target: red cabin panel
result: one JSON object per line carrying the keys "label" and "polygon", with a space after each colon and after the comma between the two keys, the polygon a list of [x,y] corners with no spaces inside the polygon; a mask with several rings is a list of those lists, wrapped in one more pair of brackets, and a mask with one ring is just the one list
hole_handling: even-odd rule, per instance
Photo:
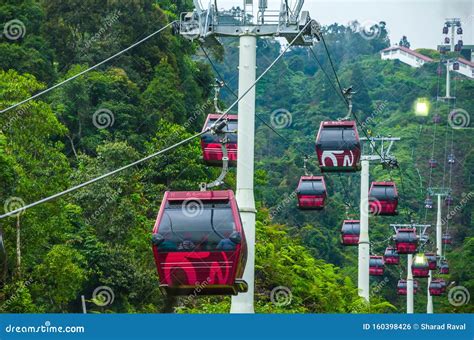
{"label": "red cabin panel", "polygon": [[247,249],[246,241],[235,198],[231,190],[225,191],[191,192],[166,192],[163,199],[153,231],[153,250],[162,291],[170,295],[186,295],[190,294],[207,295],[234,295],[247,290],[247,285],[242,279],[246,261]]}
{"label": "red cabin panel", "polygon": [[385,264],[390,265],[398,265],[400,262],[400,257],[398,253],[394,247],[387,247],[384,254],[384,260]]}
{"label": "red cabin panel", "polygon": [[412,271],[413,277],[421,278],[425,278],[429,276],[429,263],[427,257],[423,254],[417,254],[414,258],[412,265]]}
{"label": "red cabin panel", "polygon": [[436,254],[432,253],[425,253],[425,255],[428,261],[429,269],[432,270],[436,270],[437,268],[437,258]]}
{"label": "red cabin panel", "polygon": [[[215,135],[210,132],[201,135],[201,145],[204,162],[208,165],[217,166],[221,166],[222,162],[223,154],[219,136]],[[226,145],[229,161],[229,165],[235,166],[237,161],[237,133],[231,133],[227,134],[229,141]],[[238,122],[238,115],[228,115],[228,124],[224,131],[233,131],[237,130]],[[219,114],[210,114],[207,118],[202,131],[211,126],[222,116]]]}
{"label": "red cabin panel", "polygon": [[396,249],[399,254],[412,254],[416,253],[417,248],[418,244],[418,237],[416,233],[416,228],[402,228],[398,229],[394,238],[395,240]]}
{"label": "red cabin panel", "polygon": [[[406,280],[404,279],[400,279],[397,284],[397,294],[400,295],[407,295],[407,287],[408,285]],[[417,280],[413,280],[413,293],[416,294],[417,292],[419,287],[418,282]]]}
{"label": "red cabin panel", "polygon": [[298,208],[305,210],[320,210],[324,208],[327,195],[327,191],[325,182],[324,177],[320,176],[301,176],[297,189]]}
{"label": "red cabin panel", "polygon": [[432,279],[429,286],[429,291],[431,296],[439,296],[443,294],[444,292],[443,284],[437,279]]}
{"label": "red cabin panel", "polygon": [[384,273],[384,263],[383,256],[372,256],[374,255],[370,256],[369,265],[369,274],[372,276],[382,276]]}
{"label": "red cabin panel", "polygon": [[394,215],[398,214],[397,210],[398,204],[398,194],[396,186],[394,182],[372,182],[371,187],[369,193],[369,205],[370,213],[376,215]]}
{"label": "red cabin panel", "polygon": [[361,153],[360,140],[355,121],[327,121],[321,122],[319,131],[316,140],[316,151],[321,171],[326,172],[352,172],[360,170],[360,159]]}
{"label": "red cabin panel", "polygon": [[344,220],[343,225],[341,231],[341,243],[345,246],[357,246],[359,242],[360,228],[360,221],[358,220]]}
{"label": "red cabin panel", "polygon": [[446,260],[442,260],[439,267],[439,273],[442,274],[448,274],[450,273],[449,266],[448,262]]}

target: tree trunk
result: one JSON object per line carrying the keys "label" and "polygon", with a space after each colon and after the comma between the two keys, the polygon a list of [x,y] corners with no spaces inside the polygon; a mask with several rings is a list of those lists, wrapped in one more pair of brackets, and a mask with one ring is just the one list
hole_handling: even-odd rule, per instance
{"label": "tree trunk", "polygon": [[7,255],[6,250],[4,245],[3,234],[3,230],[4,229],[0,228],[0,277],[0,287],[4,285],[6,282],[8,268]]}
{"label": "tree trunk", "polygon": [[20,214],[17,215],[16,232],[16,248],[17,262],[16,266],[18,279],[19,278],[21,278],[21,237],[20,218]]}
{"label": "tree trunk", "polygon": [[174,313],[174,307],[176,306],[177,302],[177,298],[172,296],[166,296],[165,298],[165,302],[164,306],[162,310],[162,313],[170,313],[170,314]]}

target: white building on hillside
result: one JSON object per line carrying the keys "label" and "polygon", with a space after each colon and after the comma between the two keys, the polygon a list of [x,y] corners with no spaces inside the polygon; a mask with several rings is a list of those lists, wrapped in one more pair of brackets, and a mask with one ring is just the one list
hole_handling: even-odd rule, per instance
{"label": "white building on hillside", "polygon": [[408,48],[401,46],[392,46],[381,51],[381,60],[398,60],[413,67],[420,67],[426,63],[433,62],[433,59],[430,58]]}
{"label": "white building on hillside", "polygon": [[458,58],[459,68],[460,69],[454,72],[456,72],[460,73],[470,78],[474,78],[474,63],[463,58]]}

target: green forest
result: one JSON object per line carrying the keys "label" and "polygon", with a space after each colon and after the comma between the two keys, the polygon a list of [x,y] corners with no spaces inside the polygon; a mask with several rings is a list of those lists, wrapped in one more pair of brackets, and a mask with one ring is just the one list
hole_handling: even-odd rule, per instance
{"label": "green forest", "polygon": [[[0,205],[2,214],[87,181],[163,149],[201,131],[207,115],[214,112],[214,79],[222,77],[227,86],[221,90],[220,107],[226,108],[234,102],[238,86],[238,39],[221,39],[222,45],[210,47],[185,39],[169,27],[142,44],[38,98],[0,114]],[[304,154],[311,155],[309,171],[320,173],[313,145],[321,121],[342,118],[348,111],[332,84],[336,82],[325,50],[320,42],[313,48],[319,64],[306,47],[292,47],[257,85],[257,104],[255,193],[257,202],[255,310],[259,313],[406,313],[406,297],[396,295],[397,280],[406,276],[406,259],[398,266],[389,267],[383,277],[371,278],[370,305],[357,295],[357,247],[344,247],[339,243],[342,220],[359,218],[360,174],[352,173],[326,176],[329,199],[324,211],[299,211],[293,194],[303,170]],[[168,190],[199,190],[199,184],[217,178],[221,170],[204,165],[198,139],[111,177],[64,196],[0,220],[0,231],[5,249],[0,249],[0,309],[2,313],[82,313],[81,295],[85,297],[88,313],[160,313],[169,309],[167,300],[161,292],[151,245],[152,230],[163,195]],[[473,199],[474,137],[471,129],[454,129],[447,123],[450,112],[456,107],[474,113],[474,81],[456,73],[452,80],[456,103],[436,102],[437,95],[444,92],[444,73],[438,78],[436,61],[416,69],[397,61],[381,61],[379,51],[391,45],[385,23],[378,23],[381,31],[375,39],[365,39],[358,33],[356,21],[346,26],[337,23],[322,28],[340,83],[355,90],[354,109],[368,134],[402,137],[392,148],[401,168],[389,172],[373,162],[370,180],[393,180],[399,184],[400,202],[398,217],[370,217],[371,252],[382,255],[393,232],[389,223],[436,223],[436,209],[425,210],[426,189],[430,184],[429,160],[433,151],[440,165],[430,178],[433,186],[451,185],[457,211],[448,222],[453,244],[446,248],[451,274],[443,276],[451,286],[462,286],[474,293],[474,203]],[[0,36],[0,111],[83,71],[149,35],[193,8],[191,0],[112,0],[105,2],[94,0],[3,0],[0,6],[0,23],[20,22],[18,29]],[[179,298],[171,311],[175,313],[229,313],[231,297]],[[258,39],[258,74],[264,71],[281,52],[281,39]],[[454,307],[445,295],[433,298],[436,313],[474,313],[474,302]],[[288,287],[293,297],[288,305],[273,304],[270,295],[274,287]],[[291,122],[277,129],[280,136],[266,126],[273,123],[276,110],[290,112]],[[105,305],[92,296],[95,289],[106,285],[113,292],[113,302]],[[426,280],[421,279],[414,312],[426,312]],[[430,101],[429,116],[416,116],[413,104],[421,97]],[[446,173],[446,157],[452,145],[456,161],[451,174]],[[236,173],[232,168],[225,179],[225,188],[235,189]],[[441,59],[437,50],[422,50],[437,61]],[[433,124],[433,115],[440,114],[442,124]]]}

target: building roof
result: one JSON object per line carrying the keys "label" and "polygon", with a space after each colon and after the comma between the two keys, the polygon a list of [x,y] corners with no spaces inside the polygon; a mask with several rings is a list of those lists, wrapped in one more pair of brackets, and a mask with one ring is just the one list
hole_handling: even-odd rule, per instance
{"label": "building roof", "polygon": [[471,67],[474,67],[474,62],[469,61],[463,58],[459,57],[458,60],[458,62],[462,63]]}
{"label": "building roof", "polygon": [[382,52],[390,51],[395,50],[401,50],[416,57],[425,61],[426,62],[433,62],[433,59],[430,58],[415,51],[410,49],[403,46],[397,46],[399,45],[395,46],[389,47],[381,51]]}

